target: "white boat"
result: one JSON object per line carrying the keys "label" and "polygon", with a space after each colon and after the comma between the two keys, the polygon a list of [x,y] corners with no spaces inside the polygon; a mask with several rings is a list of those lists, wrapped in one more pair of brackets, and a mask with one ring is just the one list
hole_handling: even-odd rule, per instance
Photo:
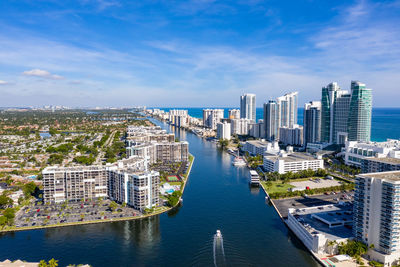
{"label": "white boat", "polygon": [[246,164],[246,162],[241,157],[237,156],[238,157],[235,157],[232,163],[234,166],[245,166]]}
{"label": "white boat", "polygon": [[222,238],[222,235],[220,230],[217,230],[215,236],[217,238]]}

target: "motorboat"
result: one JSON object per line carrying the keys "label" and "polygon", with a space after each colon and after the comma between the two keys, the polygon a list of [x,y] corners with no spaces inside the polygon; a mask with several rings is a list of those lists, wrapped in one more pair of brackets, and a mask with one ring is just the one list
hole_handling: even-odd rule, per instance
{"label": "motorboat", "polygon": [[232,163],[234,166],[245,166],[246,164],[246,163],[243,158],[242,158],[238,156],[236,157],[235,157]]}
{"label": "motorboat", "polygon": [[216,230],[216,232],[215,237],[218,238],[222,238],[222,235],[220,230]]}

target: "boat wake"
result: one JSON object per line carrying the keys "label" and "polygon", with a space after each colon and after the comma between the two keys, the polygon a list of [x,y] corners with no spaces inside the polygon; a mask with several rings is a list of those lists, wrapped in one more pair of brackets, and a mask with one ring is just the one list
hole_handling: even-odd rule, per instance
{"label": "boat wake", "polygon": [[223,238],[221,233],[220,230],[217,230],[216,234],[214,234],[213,247],[213,251],[214,265],[215,267],[226,266],[225,254],[223,242]]}

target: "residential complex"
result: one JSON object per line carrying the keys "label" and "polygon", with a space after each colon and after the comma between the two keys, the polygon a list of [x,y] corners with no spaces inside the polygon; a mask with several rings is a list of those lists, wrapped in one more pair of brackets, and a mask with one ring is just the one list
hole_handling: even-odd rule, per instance
{"label": "residential complex", "polygon": [[228,118],[232,120],[233,119],[240,119],[240,110],[238,109],[230,109],[228,112]]}
{"label": "residential complex", "polygon": [[47,203],[59,203],[67,200],[74,201],[79,201],[83,199],[94,199],[107,197],[108,193],[107,188],[108,178],[106,169],[102,166],[80,166],[76,167],[47,167],[42,172],[43,176],[44,200]]}
{"label": "residential complex", "polygon": [[245,94],[240,97],[240,118],[243,118],[248,119],[254,122],[256,121],[256,95],[254,94]]}
{"label": "residential complex", "polygon": [[288,151],[290,152],[282,152],[277,155],[273,154],[265,153],[263,161],[263,167],[265,171],[270,172],[277,172],[281,174],[289,172],[296,172],[309,169],[316,170],[324,168],[323,161],[322,157],[314,157],[310,155],[303,153],[294,152]]}
{"label": "residential complex", "polygon": [[387,157],[383,158],[367,157],[362,160],[361,167],[361,173],[369,173],[380,172],[393,171],[400,170],[400,158],[393,158]]}
{"label": "residential complex", "polygon": [[356,176],[356,183],[354,201],[354,219],[353,232],[356,239],[365,243],[370,247],[373,245],[373,249],[367,250],[371,260],[382,262],[385,266],[389,266],[400,258],[400,241],[399,236],[400,230],[399,221],[400,207],[399,203],[400,193],[400,171],[394,171],[392,172],[386,172],[363,174]]}
{"label": "residential complex", "polygon": [[264,103],[263,114],[264,121],[265,135],[266,139],[270,141],[274,141],[278,140],[279,136],[278,130],[279,124],[279,107],[276,101],[272,100],[271,99],[268,103]]}
{"label": "residential complex", "polygon": [[231,123],[231,134],[244,135],[248,135],[249,131],[249,125],[251,122],[251,120],[247,119],[230,119]]}

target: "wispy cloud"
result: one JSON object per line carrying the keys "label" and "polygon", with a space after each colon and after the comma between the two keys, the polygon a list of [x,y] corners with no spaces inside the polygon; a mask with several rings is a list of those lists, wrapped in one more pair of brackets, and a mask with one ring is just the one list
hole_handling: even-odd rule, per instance
{"label": "wispy cloud", "polygon": [[52,74],[49,72],[45,70],[37,69],[31,69],[33,70],[24,71],[22,74],[26,76],[31,76],[44,78],[49,79],[60,80],[65,78],[61,76],[56,74]]}
{"label": "wispy cloud", "polygon": [[2,80],[0,80],[0,85],[5,85],[9,84],[9,82]]}

